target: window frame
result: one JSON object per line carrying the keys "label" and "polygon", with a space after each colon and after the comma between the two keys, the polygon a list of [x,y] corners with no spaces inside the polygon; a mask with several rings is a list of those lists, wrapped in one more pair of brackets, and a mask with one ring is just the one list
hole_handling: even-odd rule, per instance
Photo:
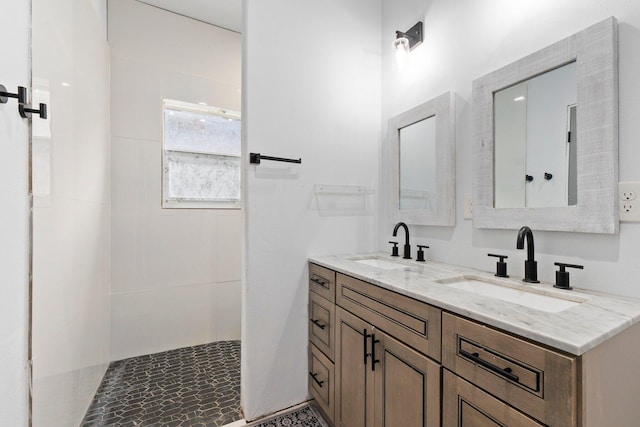
{"label": "window frame", "polygon": [[240,175],[240,187],[239,189],[240,199],[236,201],[220,201],[204,199],[199,200],[195,199],[176,199],[167,197],[167,183],[168,175],[166,172],[166,158],[167,152],[181,153],[199,155],[197,154],[236,158],[240,160],[240,167],[242,167],[242,152],[238,155],[216,153],[192,150],[166,149],[166,129],[165,118],[166,110],[169,109],[202,113],[241,121],[241,113],[233,110],[201,104],[197,104],[165,98],[162,99],[162,131],[161,154],[161,207],[164,209],[242,209],[243,205],[242,194],[242,172]]}

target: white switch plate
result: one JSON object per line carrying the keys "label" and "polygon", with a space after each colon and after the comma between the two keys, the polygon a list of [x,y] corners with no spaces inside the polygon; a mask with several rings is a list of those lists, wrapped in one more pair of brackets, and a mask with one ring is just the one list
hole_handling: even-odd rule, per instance
{"label": "white switch plate", "polygon": [[620,221],[636,222],[640,222],[640,197],[638,196],[640,193],[640,182],[619,182],[619,194],[620,202],[619,200],[620,212]]}
{"label": "white switch plate", "polygon": [[472,194],[470,193],[465,193],[464,196],[464,201],[463,218],[466,219],[472,219],[473,211]]}

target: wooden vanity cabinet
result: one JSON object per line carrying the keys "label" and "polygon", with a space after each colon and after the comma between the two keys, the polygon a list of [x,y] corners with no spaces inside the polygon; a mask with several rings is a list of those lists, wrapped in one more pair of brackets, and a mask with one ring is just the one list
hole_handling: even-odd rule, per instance
{"label": "wooden vanity cabinet", "polygon": [[335,303],[335,297],[336,275],[334,271],[318,265],[311,263],[309,265],[309,290],[321,296],[330,302]]}
{"label": "wooden vanity cabinet", "polygon": [[639,426],[640,412],[637,401],[640,389],[640,322],[634,325],[579,356],[566,354],[450,313],[444,313],[442,325],[443,357],[443,427],[507,426],[512,427],[546,426],[555,427],[578,427]]}
{"label": "wooden vanity cabinet", "polygon": [[440,425],[440,366],[436,363],[351,313],[339,307],[336,310],[336,366],[335,425],[342,427],[391,427],[395,426],[412,427],[436,427]]}
{"label": "wooden vanity cabinet", "polygon": [[336,276],[336,304],[361,318],[422,353],[439,362],[441,357],[441,309],[437,308],[425,303],[397,293],[339,273]]}
{"label": "wooden vanity cabinet", "polygon": [[341,427],[436,427],[440,426],[440,365],[410,346],[407,341],[435,358],[440,359],[440,310],[418,301],[338,273],[336,277],[336,337],[336,364],[335,425]]}
{"label": "wooden vanity cabinet", "polygon": [[335,334],[335,304],[318,295],[310,291],[309,298],[309,340],[331,360],[334,360]]}
{"label": "wooden vanity cabinet", "polygon": [[334,383],[335,379],[335,364],[313,345],[309,345],[309,388],[310,394],[314,397],[317,404],[328,419],[332,420],[332,415],[334,411],[335,385]]}
{"label": "wooden vanity cabinet", "polygon": [[[549,426],[576,427],[578,422],[578,385],[579,359],[559,353],[452,314],[444,313],[442,324],[443,357],[442,364],[446,368],[476,385],[509,405]],[[444,387],[444,396],[454,392]],[[466,425],[451,422],[444,426],[453,426]],[[531,424],[506,424],[510,426],[530,425]]]}
{"label": "wooden vanity cabinet", "polygon": [[370,349],[368,345],[369,335],[373,332],[370,325],[356,316],[338,307],[336,313],[336,376],[335,425],[341,427],[364,427],[373,425],[373,406],[371,402],[373,397],[374,373],[368,365]]}
{"label": "wooden vanity cabinet", "polygon": [[440,426],[440,398],[441,370],[440,365],[397,340],[385,334],[374,329],[375,339],[380,341],[375,348],[375,356],[379,362],[376,366],[374,378],[374,427],[392,427],[396,426],[411,427],[423,427]]}
{"label": "wooden vanity cabinet", "polygon": [[309,302],[308,306],[309,322],[308,332],[309,338],[308,362],[309,372],[309,392],[328,421],[333,422],[334,417],[335,387],[335,366],[334,362],[335,346],[335,272],[315,264],[309,263]]}
{"label": "wooden vanity cabinet", "polygon": [[443,426],[464,427],[544,427],[544,425],[525,415],[465,380],[445,369],[443,369]]}
{"label": "wooden vanity cabinet", "polygon": [[640,387],[640,323],[634,324],[578,357],[460,316],[392,291],[310,263],[309,333],[310,365],[309,390],[329,422],[338,427],[581,427],[636,426],[640,417],[640,407],[637,402]]}

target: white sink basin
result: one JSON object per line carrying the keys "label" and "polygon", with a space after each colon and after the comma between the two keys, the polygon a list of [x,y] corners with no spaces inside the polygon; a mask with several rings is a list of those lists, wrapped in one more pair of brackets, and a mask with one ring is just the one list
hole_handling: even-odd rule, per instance
{"label": "white sink basin", "polygon": [[557,313],[576,306],[582,303],[583,301],[565,298],[559,296],[540,293],[536,290],[530,290],[502,285],[477,278],[464,276],[459,278],[439,281],[449,287],[508,302],[531,308],[537,310],[552,313]]}
{"label": "white sink basin", "polygon": [[354,262],[386,270],[401,269],[409,267],[404,264],[398,263],[380,258],[376,257],[369,257],[371,258],[352,259]]}

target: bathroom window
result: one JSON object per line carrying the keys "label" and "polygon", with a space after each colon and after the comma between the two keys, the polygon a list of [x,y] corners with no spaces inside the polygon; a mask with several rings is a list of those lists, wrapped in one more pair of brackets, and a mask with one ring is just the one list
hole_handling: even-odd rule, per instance
{"label": "bathroom window", "polygon": [[163,208],[240,208],[241,146],[241,122],[240,113],[219,108],[164,99],[163,172]]}

